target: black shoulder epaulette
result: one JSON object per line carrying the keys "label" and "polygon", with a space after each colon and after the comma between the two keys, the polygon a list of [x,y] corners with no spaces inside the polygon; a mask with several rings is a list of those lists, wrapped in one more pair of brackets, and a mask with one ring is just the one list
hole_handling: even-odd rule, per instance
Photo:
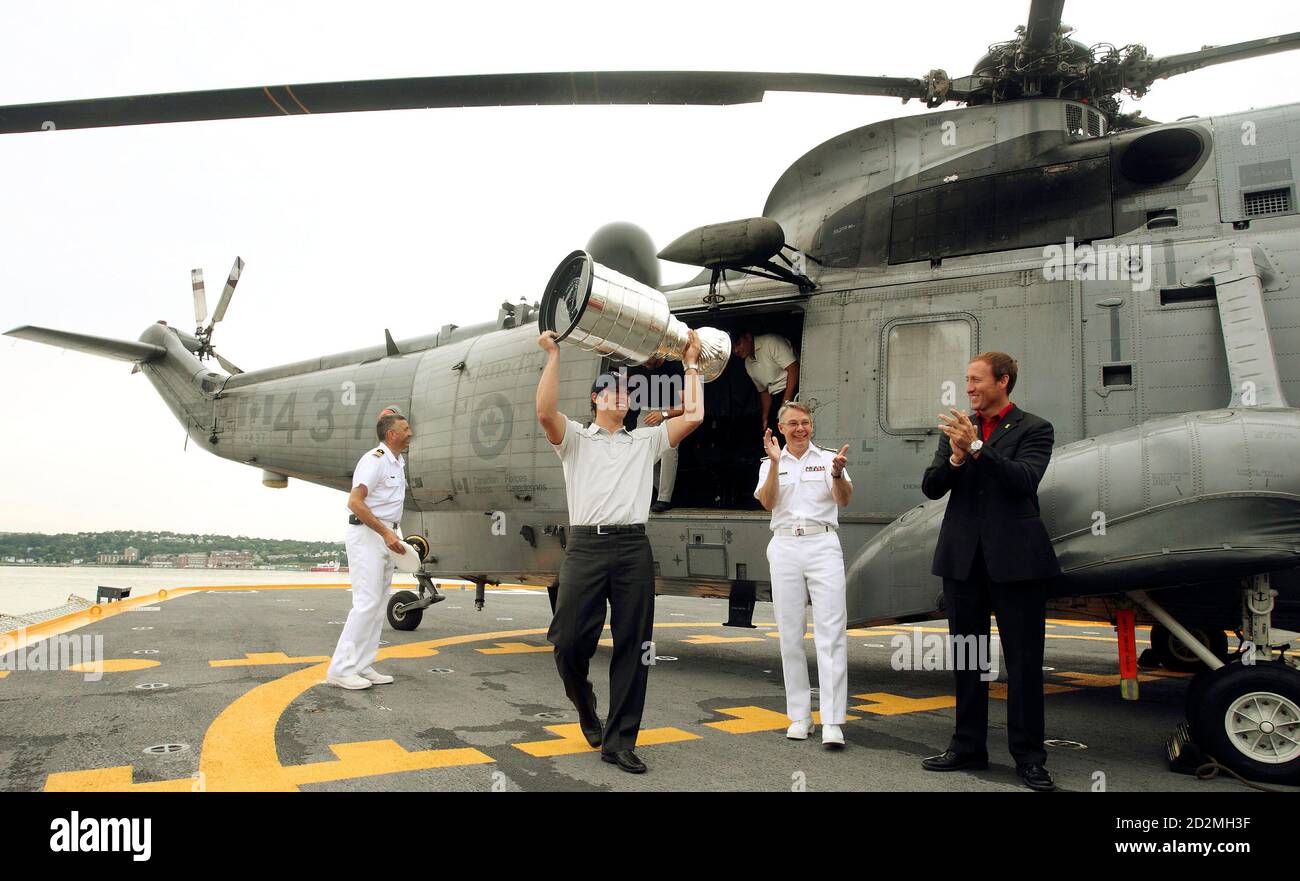
{"label": "black shoulder epaulette", "polygon": [[385,454],[381,448],[374,450],[375,451],[371,454],[376,457],[381,457]]}

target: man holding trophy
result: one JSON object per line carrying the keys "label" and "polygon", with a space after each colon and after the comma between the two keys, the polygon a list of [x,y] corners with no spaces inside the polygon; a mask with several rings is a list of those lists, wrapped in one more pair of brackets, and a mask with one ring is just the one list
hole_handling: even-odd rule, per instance
{"label": "man holding trophy", "polygon": [[[541,305],[539,346],[548,354],[536,394],[536,417],[563,463],[569,519],[567,555],[561,567],[553,619],[548,634],[565,691],[579,713],[579,725],[590,746],[601,748],[601,759],[631,773],[643,773],[647,768],[634,751],[644,705],[649,663],[653,661],[654,562],[645,529],[650,509],[655,462],[703,423],[702,373],[713,379],[725,367],[730,347],[726,334],[712,329],[691,330],[671,316],[662,293],[595,263],[585,252],[574,252],[555,272]],[[656,425],[628,431],[623,424],[629,408],[626,371],[600,373],[590,391],[593,422],[587,427],[559,412],[561,339],[624,363],[641,364],[664,356],[682,361],[684,370],[683,412]],[[608,720],[602,727],[588,670],[605,622],[608,601],[613,639]],[[649,401],[649,408],[667,409],[666,402]]]}

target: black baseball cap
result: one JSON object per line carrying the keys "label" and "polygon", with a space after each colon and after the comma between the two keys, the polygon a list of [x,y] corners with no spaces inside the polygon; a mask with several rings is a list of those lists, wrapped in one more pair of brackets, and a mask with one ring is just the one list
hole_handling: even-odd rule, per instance
{"label": "black baseball cap", "polygon": [[622,380],[620,372],[616,371],[605,371],[598,375],[591,388],[591,394],[595,394],[609,388],[617,388]]}

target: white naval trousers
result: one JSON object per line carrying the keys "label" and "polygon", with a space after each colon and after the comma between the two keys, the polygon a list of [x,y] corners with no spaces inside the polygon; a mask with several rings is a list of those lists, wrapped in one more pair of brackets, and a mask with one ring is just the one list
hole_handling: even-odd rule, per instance
{"label": "white naval trousers", "polygon": [[811,695],[804,641],[807,626],[806,603],[810,601],[813,609],[814,640],[817,658],[821,724],[841,725],[845,722],[847,694],[846,584],[842,548],[836,531],[795,536],[773,535],[767,550],[771,577],[773,606],[778,629],[787,702],[787,714],[793,722],[811,717]]}
{"label": "white naval trousers", "polygon": [[[329,677],[338,678],[356,674],[374,664],[386,611],[387,599],[395,569],[390,552],[379,533],[364,525],[348,524],[345,541],[352,586],[352,606],[339,639],[328,670]],[[401,537],[400,528],[396,532]]]}

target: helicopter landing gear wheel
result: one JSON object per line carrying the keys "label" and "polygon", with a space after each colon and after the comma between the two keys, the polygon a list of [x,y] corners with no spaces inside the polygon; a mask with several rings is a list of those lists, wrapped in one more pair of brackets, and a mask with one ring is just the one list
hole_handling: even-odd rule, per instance
{"label": "helicopter landing gear wheel", "polygon": [[1245,778],[1263,783],[1300,785],[1300,673],[1285,663],[1271,661],[1249,665],[1236,662],[1206,674],[1205,682],[1195,692],[1195,706],[1189,706],[1189,720],[1195,741],[1205,753]]}
{"label": "helicopter landing gear wheel", "polygon": [[[1163,624],[1152,624],[1150,638],[1152,650],[1160,662],[1166,669],[1176,672],[1198,672],[1206,669],[1206,664]],[[1191,634],[1215,656],[1226,662],[1229,657],[1227,636],[1222,630],[1199,628],[1188,628]]]}
{"label": "helicopter landing gear wheel", "polygon": [[390,597],[387,607],[387,618],[390,625],[396,630],[409,631],[415,630],[420,624],[423,614],[423,608],[405,608],[419,599],[415,593],[410,591],[399,591]]}

